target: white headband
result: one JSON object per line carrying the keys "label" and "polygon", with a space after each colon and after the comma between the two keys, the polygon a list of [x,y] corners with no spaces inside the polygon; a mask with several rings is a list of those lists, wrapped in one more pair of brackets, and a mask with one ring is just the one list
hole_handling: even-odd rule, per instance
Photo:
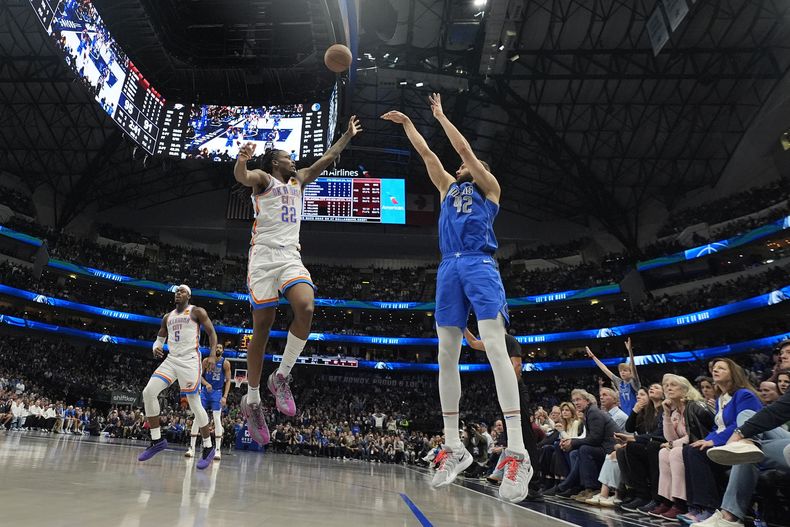
{"label": "white headband", "polygon": [[184,284],[182,284],[178,286],[178,288],[182,288],[186,290],[190,297],[192,295],[190,287]]}

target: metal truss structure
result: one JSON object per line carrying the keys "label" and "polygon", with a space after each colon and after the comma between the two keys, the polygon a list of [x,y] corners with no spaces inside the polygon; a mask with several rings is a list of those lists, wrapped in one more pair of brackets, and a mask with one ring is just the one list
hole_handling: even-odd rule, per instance
{"label": "metal truss structure", "polygon": [[[355,110],[368,120],[394,108],[409,113],[432,145],[438,146],[449,169],[459,164],[431,117],[426,98],[431,91],[443,92],[445,112],[467,136],[480,157],[490,161],[503,186],[503,207],[530,218],[560,217],[600,223],[630,249],[636,251],[640,211],[653,198],[669,207],[687,191],[715,185],[751,122],[790,67],[788,4],[778,0],[698,0],[660,53],[654,57],[645,26],[659,0],[525,0],[489,1],[483,11],[470,9],[471,1],[402,1],[398,23],[409,26],[388,41],[367,40],[356,86]],[[387,123],[378,123],[366,138],[372,144],[387,144],[407,148],[401,133]],[[436,27],[432,39],[411,26]],[[411,160],[409,172],[420,171],[420,160]]]}
{"label": "metal truss structure", "polygon": [[[492,0],[479,9],[472,0],[362,0],[358,59],[348,87],[352,111],[364,121],[365,131],[341,161],[364,165],[372,174],[408,176],[412,192],[431,191],[420,160],[414,157],[401,129],[377,118],[391,108],[407,112],[451,171],[460,163],[431,115],[426,96],[432,91],[442,92],[446,113],[467,137],[480,157],[490,162],[503,187],[502,208],[533,219],[557,218],[599,223],[631,250],[636,252],[641,210],[654,199],[670,207],[686,192],[714,185],[758,112],[790,68],[790,14],[785,0],[697,0],[664,49],[654,57],[645,23],[661,0]],[[107,209],[125,202],[140,208],[231,185],[227,165],[146,157],[125,138],[64,65],[25,0],[1,0],[0,13],[0,168],[22,176],[32,190],[43,184],[55,189],[57,226],[64,226],[91,203]],[[179,33],[165,20],[173,9],[188,9],[175,0],[96,0],[106,21],[131,57],[167,97],[228,98],[253,105],[261,88],[285,94],[322,90],[326,79],[315,51],[335,38],[319,15],[332,10],[330,2],[303,0],[304,13],[290,21],[311,36],[281,43],[270,25],[241,22],[220,33],[217,27],[203,27],[197,14]],[[187,43],[202,31],[223,37],[220,42],[190,51]],[[210,2],[261,10],[273,9],[273,0]]]}

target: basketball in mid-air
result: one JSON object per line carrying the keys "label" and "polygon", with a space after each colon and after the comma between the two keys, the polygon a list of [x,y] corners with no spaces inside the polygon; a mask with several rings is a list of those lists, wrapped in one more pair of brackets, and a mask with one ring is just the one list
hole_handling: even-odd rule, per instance
{"label": "basketball in mid-air", "polygon": [[324,56],[324,62],[328,69],[336,73],[340,73],[347,70],[350,66],[352,61],[352,54],[348,47],[341,44],[334,44],[327,49]]}

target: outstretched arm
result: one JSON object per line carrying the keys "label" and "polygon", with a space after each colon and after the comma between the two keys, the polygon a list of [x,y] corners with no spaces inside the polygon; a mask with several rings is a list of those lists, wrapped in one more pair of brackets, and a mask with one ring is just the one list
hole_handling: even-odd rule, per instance
{"label": "outstretched arm", "polygon": [[271,176],[265,172],[259,169],[247,170],[246,163],[251,159],[254,154],[256,146],[253,142],[248,142],[241,147],[234,168],[234,176],[237,182],[247,187],[261,187],[265,188],[269,185]]}
{"label": "outstretched arm", "polygon": [[474,178],[476,183],[486,195],[486,198],[493,202],[498,204],[501,194],[501,190],[497,180],[486,168],[473,152],[470,145],[460,132],[449,120],[444,114],[442,108],[440,94],[434,93],[430,98],[433,115],[439,121],[447,136],[456,151],[460,156],[464,164],[470,171]]}
{"label": "outstretched arm", "polygon": [[629,336],[625,342],[625,346],[628,352],[629,358],[629,362],[633,376],[636,382],[637,387],[641,386],[641,384],[636,368],[633,351],[631,339]]}
{"label": "outstretched arm", "polygon": [[309,167],[302,169],[297,172],[297,178],[303,186],[315,181],[323,171],[331,165],[337,157],[346,147],[353,137],[363,130],[357,118],[354,114],[350,119],[347,130],[324,154],[324,155]]}
{"label": "outstretched arm", "polygon": [[599,368],[610,380],[614,380],[614,375],[605,364],[600,361],[590,349],[589,347],[585,347],[588,357],[593,358],[593,360]]}
{"label": "outstretched arm", "polygon": [[454,181],[454,177],[444,170],[444,169],[435,153],[431,151],[422,135],[418,131],[408,116],[398,111],[391,111],[384,114],[381,118],[395,123],[403,125],[406,134],[412,145],[421,157],[426,167],[429,176],[435,187],[439,190],[442,201],[449,187]]}

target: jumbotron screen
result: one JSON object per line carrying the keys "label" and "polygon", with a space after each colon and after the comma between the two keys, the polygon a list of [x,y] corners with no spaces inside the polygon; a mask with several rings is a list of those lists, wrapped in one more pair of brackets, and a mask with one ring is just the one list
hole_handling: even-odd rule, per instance
{"label": "jumbotron screen", "polygon": [[133,140],[149,153],[154,153],[159,139],[159,124],[165,101],[148,82],[123,52],[112,37],[92,3],[88,0],[78,1],[37,0],[31,2],[42,24],[64,55],[65,61],[82,81],[100,105]]}
{"label": "jumbotron screen", "polygon": [[395,179],[322,177],[305,187],[303,194],[303,203],[302,220],[307,221],[324,221],[405,224],[405,179]]}
{"label": "jumbotron screen", "polygon": [[[200,157],[209,159],[234,157],[243,143],[251,142],[256,145],[256,154],[261,156],[266,150],[277,149],[289,152],[294,159],[307,155],[314,155],[312,148],[303,148],[302,137],[306,113],[313,114],[312,108],[305,112],[304,104],[264,107],[250,107],[207,105],[197,105],[192,107],[186,134],[184,153],[187,157]],[[317,112],[321,111],[320,103],[313,106]]]}

